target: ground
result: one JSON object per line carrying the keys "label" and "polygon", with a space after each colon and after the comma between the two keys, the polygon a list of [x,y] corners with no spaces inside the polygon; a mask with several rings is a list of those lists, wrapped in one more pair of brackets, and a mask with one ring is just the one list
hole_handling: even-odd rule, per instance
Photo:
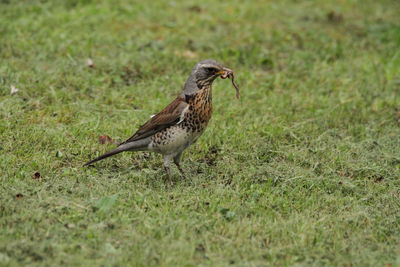
{"label": "ground", "polygon": [[[400,266],[400,39],[399,2],[394,0],[244,1],[126,1],[75,1],[3,0],[0,4],[0,152],[1,185],[0,192],[0,265],[67,265],[206,266],[317,265]],[[216,80],[213,91],[214,114],[207,130],[197,143],[185,152],[182,163],[188,175],[184,180],[174,168],[172,185],[166,181],[160,155],[145,153],[124,153],[97,163],[94,167],[82,168],[84,162],[114,147],[110,142],[99,144],[99,136],[105,135],[120,141],[128,137],[152,114],[160,110],[178,94],[193,65],[206,57],[216,59],[235,71],[242,95],[240,100],[235,100],[235,91],[228,80]]]}

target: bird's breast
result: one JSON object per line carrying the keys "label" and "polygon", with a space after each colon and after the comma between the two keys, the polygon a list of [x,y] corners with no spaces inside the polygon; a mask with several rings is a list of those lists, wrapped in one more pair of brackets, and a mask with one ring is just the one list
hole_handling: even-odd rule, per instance
{"label": "bird's breast", "polygon": [[192,131],[196,132],[200,132],[204,130],[212,116],[212,101],[211,88],[207,89],[203,89],[192,98],[189,101],[189,111],[185,114],[185,118],[182,123],[184,127],[186,127]]}

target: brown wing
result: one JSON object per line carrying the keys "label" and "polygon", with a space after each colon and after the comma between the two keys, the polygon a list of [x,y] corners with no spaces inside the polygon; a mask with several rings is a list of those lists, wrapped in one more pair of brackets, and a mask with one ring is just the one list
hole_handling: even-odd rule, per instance
{"label": "brown wing", "polygon": [[152,135],[162,130],[179,122],[183,117],[184,112],[188,109],[188,103],[186,103],[184,98],[178,97],[160,112],[153,116],[152,118],[139,128],[137,132],[131,137],[124,142],[119,145],[121,145],[130,142],[142,139]]}

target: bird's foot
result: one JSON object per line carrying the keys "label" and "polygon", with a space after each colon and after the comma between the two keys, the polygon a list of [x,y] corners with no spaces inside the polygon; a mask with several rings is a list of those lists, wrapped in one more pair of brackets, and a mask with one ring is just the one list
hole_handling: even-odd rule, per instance
{"label": "bird's foot", "polygon": [[177,167],[179,171],[182,178],[185,179],[186,179],[186,174],[182,168],[178,163],[177,166]]}
{"label": "bird's foot", "polygon": [[166,181],[171,185],[173,185],[174,184],[171,176],[171,171],[169,167],[165,166],[164,165],[164,169],[166,174]]}

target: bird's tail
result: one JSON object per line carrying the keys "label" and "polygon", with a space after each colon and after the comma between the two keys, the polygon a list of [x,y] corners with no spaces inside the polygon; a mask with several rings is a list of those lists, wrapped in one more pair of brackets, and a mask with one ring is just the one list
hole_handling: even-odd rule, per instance
{"label": "bird's tail", "polygon": [[143,139],[142,140],[138,140],[134,142],[126,143],[122,144],[113,150],[110,151],[86,163],[82,166],[87,166],[106,158],[117,154],[126,151],[134,151],[145,150],[145,147],[146,149],[148,144],[147,140]]}

